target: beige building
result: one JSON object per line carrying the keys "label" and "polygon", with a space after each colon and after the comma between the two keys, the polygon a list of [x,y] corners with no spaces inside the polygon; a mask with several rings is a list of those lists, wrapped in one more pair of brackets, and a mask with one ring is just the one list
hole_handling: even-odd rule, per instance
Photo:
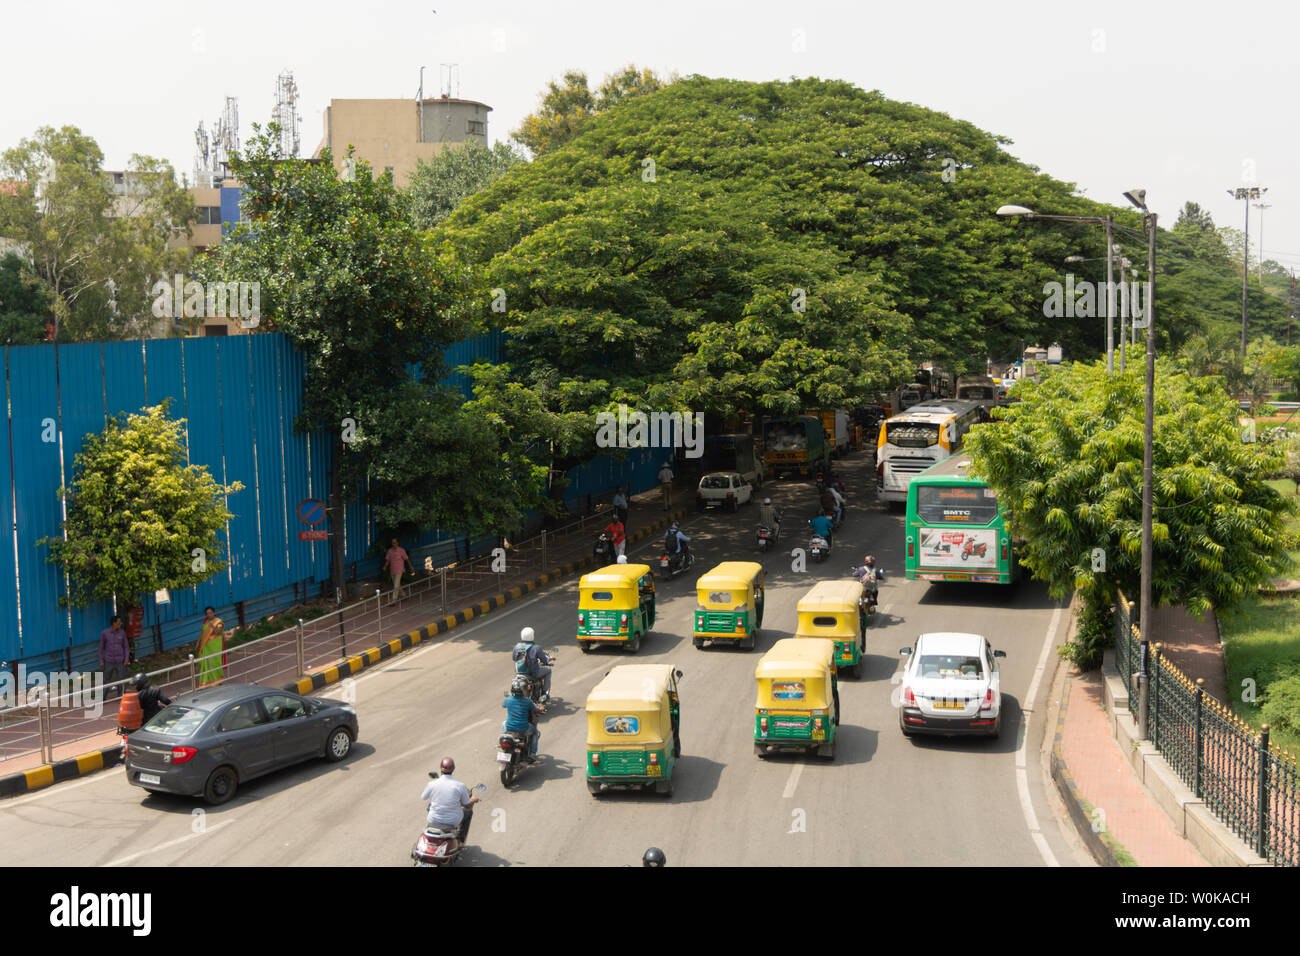
{"label": "beige building", "polygon": [[369,163],[377,176],[391,170],[396,187],[405,188],[419,160],[429,160],[449,145],[473,141],[488,146],[488,115],[492,107],[476,101],[444,97],[429,99],[332,99],[324,114],[324,135],[312,158],[319,158],[326,147],[332,149],[334,165],[341,175],[349,146],[355,146],[354,156]]}

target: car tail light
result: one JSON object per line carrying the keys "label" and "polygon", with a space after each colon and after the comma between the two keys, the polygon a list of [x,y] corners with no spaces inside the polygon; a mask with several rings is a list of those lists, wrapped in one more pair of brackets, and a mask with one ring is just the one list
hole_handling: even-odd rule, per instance
{"label": "car tail light", "polygon": [[653,752],[649,753],[649,763],[652,765],[658,765],[658,754]]}
{"label": "car tail light", "polygon": [[877,475],[878,481],[883,481],[884,475],[884,461],[877,465]]}
{"label": "car tail light", "polygon": [[991,686],[987,691],[980,709],[982,711],[987,710],[991,710],[994,704],[994,697]]}
{"label": "car tail light", "polygon": [[728,492],[725,497],[729,500],[734,498],[735,497],[734,493],[730,492]]}
{"label": "car tail light", "polygon": [[905,706],[915,708],[918,706],[913,691],[910,687],[905,687],[903,691],[903,702]]}
{"label": "car tail light", "polygon": [[760,730],[762,735],[766,735],[768,731],[768,718],[764,716],[760,718]]}
{"label": "car tail light", "polygon": [[592,752],[591,757],[591,762],[593,766],[599,766],[600,762],[600,752]]}
{"label": "car tail light", "polygon": [[173,763],[175,764],[187,762],[197,754],[196,748],[185,746],[173,747],[171,754]]}

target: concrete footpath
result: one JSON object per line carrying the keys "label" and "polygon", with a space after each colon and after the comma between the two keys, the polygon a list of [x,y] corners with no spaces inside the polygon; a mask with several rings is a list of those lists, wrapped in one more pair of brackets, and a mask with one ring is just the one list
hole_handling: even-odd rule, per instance
{"label": "concrete footpath", "polygon": [[[458,610],[439,610],[427,603],[428,593],[389,606],[387,602],[359,652],[335,653],[319,661],[309,661],[306,674],[297,674],[291,641],[259,654],[259,661],[271,654],[283,658],[288,669],[276,680],[258,676],[261,672],[243,673],[245,666],[232,655],[224,683],[252,682],[283,685],[283,689],[306,695],[445,633],[526,594],[590,568],[593,537],[610,512],[606,511],[587,520],[590,533],[570,535],[563,543],[556,541],[548,551],[547,570],[523,564],[518,576],[483,574],[485,588],[458,592],[465,605]],[[44,762],[38,749],[8,756],[0,748],[0,798],[19,795],[120,764],[122,739],[115,731],[117,698],[105,702],[103,715],[94,721],[80,720],[54,735],[53,762]],[[694,501],[694,483],[683,480],[674,483],[671,512],[664,505],[659,487],[630,498],[627,531],[629,543],[663,532],[670,520],[683,518]],[[164,690],[172,697],[188,692],[188,685]]]}
{"label": "concrete footpath", "polygon": [[[1128,694],[1116,671],[1111,650],[1101,671],[1082,673],[1062,661],[1060,704],[1050,761],[1052,776],[1084,842],[1094,857],[1104,866],[1183,867],[1268,865],[1223,825],[1191,793],[1149,742],[1136,740],[1136,725],[1128,711]],[[1212,611],[1200,622],[1181,608],[1162,608],[1153,614],[1152,632],[1172,661],[1191,678],[1205,677],[1205,687],[1222,694],[1224,674],[1217,626]],[[1074,627],[1071,605],[1071,634]]]}

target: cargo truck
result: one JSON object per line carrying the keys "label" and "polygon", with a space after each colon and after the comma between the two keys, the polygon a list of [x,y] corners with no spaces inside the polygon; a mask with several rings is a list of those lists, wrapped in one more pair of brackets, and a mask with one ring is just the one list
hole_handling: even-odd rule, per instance
{"label": "cargo truck", "polygon": [[806,476],[814,469],[828,467],[830,446],[825,436],[825,430],[819,418],[811,416],[799,416],[788,418],[770,420],[764,423],[764,460],[766,475],[771,478],[797,473]]}
{"label": "cargo truck", "polygon": [[831,447],[830,454],[835,455],[841,455],[848,451],[849,443],[849,417],[846,410],[811,410],[804,414],[815,417],[821,421]]}

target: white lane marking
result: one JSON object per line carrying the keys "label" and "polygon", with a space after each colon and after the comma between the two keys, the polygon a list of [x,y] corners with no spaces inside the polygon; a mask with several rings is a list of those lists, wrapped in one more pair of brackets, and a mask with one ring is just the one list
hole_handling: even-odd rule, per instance
{"label": "white lane marking", "polygon": [[201,836],[207,835],[235,821],[231,820],[224,820],[206,827],[203,831],[193,833],[117,859],[105,864],[106,867],[118,866],[152,853],[174,846]]}
{"label": "white lane marking", "polygon": [[578,684],[588,679],[598,673],[609,670],[614,665],[602,665],[602,666],[578,676],[569,681],[570,685]]}
{"label": "white lane marking", "polygon": [[1060,866],[1041,831],[1032,803],[1028,786],[1026,759],[1030,718],[1033,712],[1032,705],[1052,647],[1062,614],[1063,606],[1058,602],[1051,617],[1037,665],[1026,697],[1021,707],[1024,717],[1021,728],[1021,737],[1016,754],[1016,770],[1018,798],[1030,834],[1046,866],[1053,867]]}
{"label": "white lane marking", "polygon": [[490,718],[483,718],[460,729],[435,742],[426,743],[399,754],[373,765],[377,769],[405,759],[440,744],[445,740],[458,736],[482,725],[490,722]]}
{"label": "white lane marking", "polygon": [[91,775],[87,779],[74,782],[62,782],[46,788],[35,794],[27,797],[0,801],[0,811],[2,811],[43,799],[56,793],[61,793],[89,785],[100,781],[111,775],[122,773],[124,768],[120,764],[101,773],[97,772]]}
{"label": "white lane marking", "polygon": [[803,769],[804,764],[801,761],[793,766],[785,786],[782,796],[783,800],[793,797]]}

